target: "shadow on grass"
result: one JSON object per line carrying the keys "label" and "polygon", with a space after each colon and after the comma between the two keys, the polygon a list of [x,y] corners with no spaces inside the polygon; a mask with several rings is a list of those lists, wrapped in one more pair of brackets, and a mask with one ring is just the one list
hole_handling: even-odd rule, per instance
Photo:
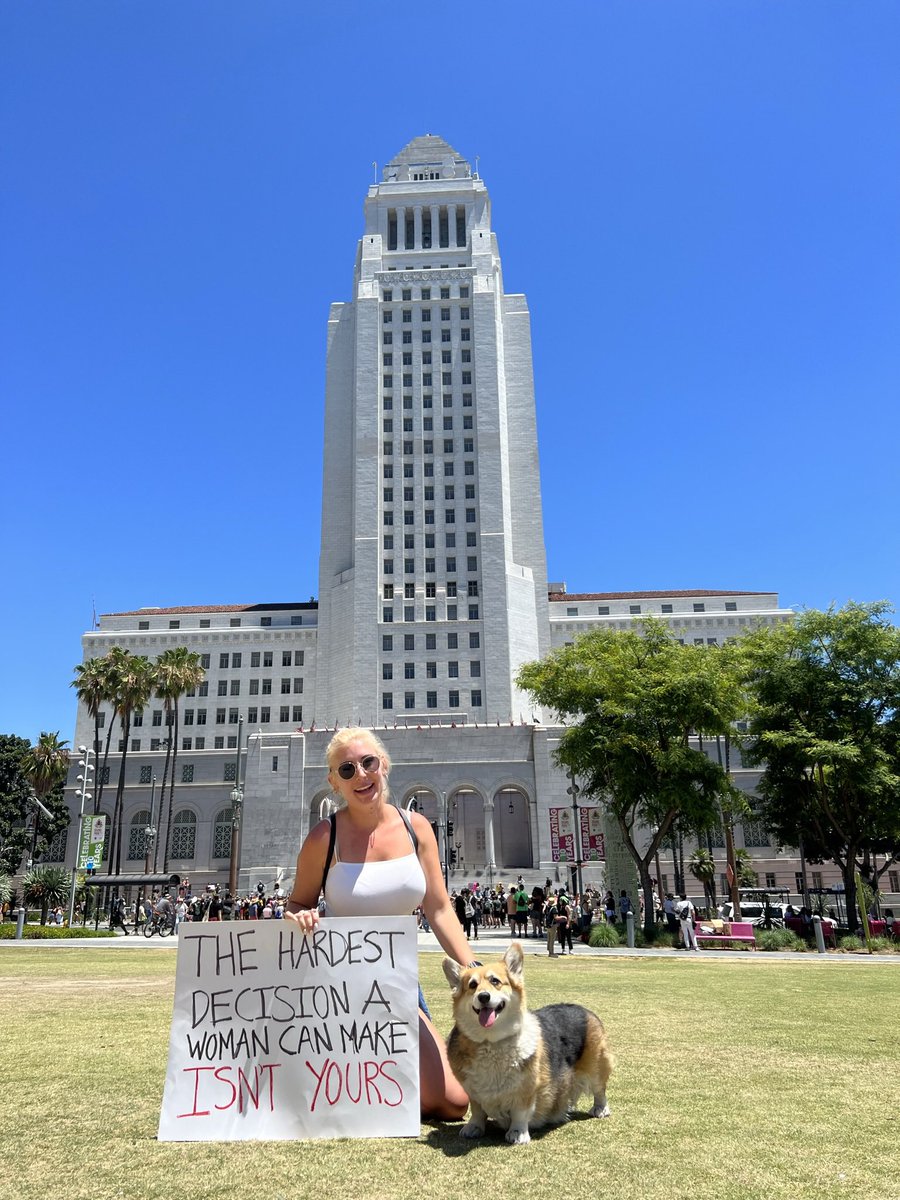
{"label": "shadow on grass", "polygon": [[[423,1141],[426,1146],[442,1153],[446,1158],[459,1158],[480,1148],[486,1149],[506,1145],[505,1130],[493,1121],[489,1121],[484,1135],[478,1139],[461,1138],[460,1131],[463,1123],[425,1122],[432,1126]],[[594,1120],[590,1113],[585,1111],[576,1111],[571,1113],[568,1121],[547,1126],[530,1131],[531,1142],[538,1142],[552,1135],[566,1124]]]}

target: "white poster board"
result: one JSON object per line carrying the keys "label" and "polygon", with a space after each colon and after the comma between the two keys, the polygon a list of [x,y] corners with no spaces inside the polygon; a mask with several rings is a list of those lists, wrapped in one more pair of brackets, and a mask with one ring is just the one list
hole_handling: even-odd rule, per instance
{"label": "white poster board", "polygon": [[305,936],[291,921],[181,923],[169,1057],[158,1134],[159,1140],[182,1141],[418,1136],[420,1129],[416,923],[413,918],[325,918],[314,933]]}

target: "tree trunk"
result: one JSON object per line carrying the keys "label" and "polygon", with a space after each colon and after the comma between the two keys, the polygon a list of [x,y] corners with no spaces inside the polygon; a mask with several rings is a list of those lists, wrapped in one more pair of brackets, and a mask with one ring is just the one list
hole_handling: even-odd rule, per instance
{"label": "tree trunk", "polygon": [[178,714],[178,704],[177,699],[174,705],[174,718],[172,740],[173,747],[172,762],[172,772],[166,828],[164,863],[163,869],[164,873],[169,873],[169,862],[170,840],[172,824],[178,745],[178,731],[179,727]]}
{"label": "tree trunk", "polygon": [[98,778],[94,811],[95,815],[99,814],[104,785],[104,780],[107,768],[111,739],[114,729],[116,713],[111,716],[109,731],[108,729],[104,753],[102,767],[98,772]]}
{"label": "tree trunk", "polygon": [[847,914],[847,923],[850,934],[855,934],[860,924],[857,900],[856,869],[857,846],[848,845],[845,862],[841,864],[844,886]]}
{"label": "tree trunk", "polygon": [[124,804],[125,773],[130,733],[131,719],[131,714],[129,710],[123,717],[123,750],[121,755],[113,819],[114,834],[113,838],[115,861],[113,865],[113,847],[110,851],[110,864],[115,875],[120,874],[121,864],[122,823]]}
{"label": "tree trunk", "polygon": [[[160,809],[157,821],[157,831],[154,848],[154,868],[158,860],[158,851],[160,842],[164,840],[163,830],[167,829],[166,816],[166,789],[173,745],[173,726],[171,718],[171,702],[167,697],[165,709],[165,722],[167,746],[163,777],[160,792]],[[168,846],[166,841],[164,858],[168,856]]]}

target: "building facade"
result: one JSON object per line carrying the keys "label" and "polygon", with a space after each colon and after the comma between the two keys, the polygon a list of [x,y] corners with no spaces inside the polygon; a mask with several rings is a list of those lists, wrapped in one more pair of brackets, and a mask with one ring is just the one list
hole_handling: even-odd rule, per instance
{"label": "building facade", "polygon": [[[173,801],[160,796],[167,733],[162,703],[152,702],[131,729],[128,748],[113,736],[114,756],[127,751],[123,857],[140,870],[148,852],[147,828],[158,828],[151,865],[190,875],[194,884],[228,879],[234,785],[242,785],[239,885],[292,879],[299,843],[330,803],[323,754],[334,728],[352,723],[376,728],[392,757],[391,790],[397,803],[417,805],[436,825],[442,854],[455,880],[559,879],[568,869],[553,862],[550,810],[572,807],[571,783],[552,761],[560,734],[515,686],[518,668],[596,626],[627,628],[652,611],[687,641],[723,641],[751,623],[787,620],[775,594],[737,591],[567,594],[564,584],[546,582],[528,308],[524,296],[505,293],[488,191],[471,166],[442,139],[429,135],[410,142],[367,193],[350,300],[332,305],[328,326],[322,531],[318,601],[144,610],[106,615],[83,639],[86,660],[116,646],[151,657],[176,644],[201,654],[207,677],[198,692],[182,699]],[[607,829],[607,863],[586,866],[587,880],[633,887],[633,867]],[[88,713],[79,710],[74,745],[89,745],[94,734]],[[739,781],[751,792],[755,777],[746,771]],[[111,813],[114,786],[100,802]]]}

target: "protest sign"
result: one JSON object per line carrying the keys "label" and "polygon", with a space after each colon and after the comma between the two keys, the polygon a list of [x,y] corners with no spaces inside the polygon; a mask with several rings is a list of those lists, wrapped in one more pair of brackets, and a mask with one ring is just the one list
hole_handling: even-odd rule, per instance
{"label": "protest sign", "polygon": [[418,1136],[420,1129],[416,924],[412,917],[324,919],[312,934],[305,934],[291,921],[188,923],[180,926],[174,1007],[167,1073],[158,1133],[159,1140],[198,1141],[351,1137]]}

